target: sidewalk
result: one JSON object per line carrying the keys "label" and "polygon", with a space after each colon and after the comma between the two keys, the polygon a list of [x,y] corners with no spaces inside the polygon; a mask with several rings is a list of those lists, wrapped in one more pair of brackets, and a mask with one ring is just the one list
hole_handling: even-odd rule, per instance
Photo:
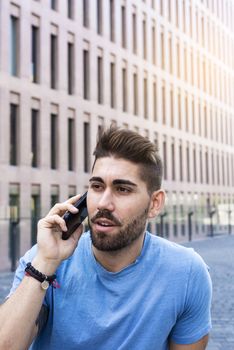
{"label": "sidewalk", "polygon": [[2,303],[7,295],[8,295],[12,282],[14,275],[14,273],[12,272],[1,272],[0,275],[0,303]]}
{"label": "sidewalk", "polygon": [[229,235],[216,236],[213,238],[208,238],[202,241],[196,241],[184,244],[186,246],[193,247],[203,258],[209,266],[213,285],[212,317],[212,323],[213,327],[210,336],[209,344],[206,350],[234,350],[234,235],[228,236]]}

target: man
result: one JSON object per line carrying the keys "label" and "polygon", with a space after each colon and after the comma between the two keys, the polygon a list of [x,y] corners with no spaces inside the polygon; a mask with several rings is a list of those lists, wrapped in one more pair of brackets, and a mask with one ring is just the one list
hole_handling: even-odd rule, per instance
{"label": "man", "polygon": [[[10,295],[0,309],[0,349],[26,349],[33,340],[32,349],[131,350],[202,350],[206,348],[210,326],[211,281],[206,266],[200,257],[193,251],[152,235],[145,231],[147,220],[158,215],[164,204],[165,193],[161,188],[162,164],[154,145],[147,139],[129,130],[110,128],[101,135],[94,152],[95,159],[89,184],[87,203],[90,231],[82,235],[82,227],[78,228],[68,240],[61,240],[62,231],[67,230],[63,216],[66,211],[76,214],[77,210],[72,204],[80,197],[78,195],[63,203],[57,204],[52,208],[46,217],[39,221],[37,244],[20,261]],[[55,272],[59,286],[55,285],[54,276]]]}

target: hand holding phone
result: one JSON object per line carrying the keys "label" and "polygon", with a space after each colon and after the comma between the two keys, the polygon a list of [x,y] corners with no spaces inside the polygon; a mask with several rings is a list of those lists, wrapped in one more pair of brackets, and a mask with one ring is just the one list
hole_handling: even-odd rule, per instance
{"label": "hand holding phone", "polygon": [[88,214],[87,209],[86,196],[87,198],[87,192],[73,205],[79,210],[78,212],[74,214],[68,211],[64,214],[63,218],[66,222],[67,230],[66,232],[62,232],[62,238],[63,240],[67,240],[72,234],[86,218]]}

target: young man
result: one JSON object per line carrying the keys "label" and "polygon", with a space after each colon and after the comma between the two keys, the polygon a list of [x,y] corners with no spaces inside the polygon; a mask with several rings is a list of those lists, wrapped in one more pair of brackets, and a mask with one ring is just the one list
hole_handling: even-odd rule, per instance
{"label": "young man", "polygon": [[[193,251],[152,235],[146,231],[147,220],[158,215],[164,204],[165,193],[161,188],[162,164],[154,145],[147,139],[131,131],[111,128],[100,136],[94,153],[95,159],[89,183],[87,203],[90,231],[82,235],[82,227],[78,228],[68,240],[61,240],[61,232],[67,230],[63,216],[67,210],[75,214],[77,210],[72,204],[80,197],[74,197],[63,203],[57,204],[52,208],[46,217],[39,221],[37,244],[20,261],[10,295],[0,309],[0,349],[26,349],[33,340],[32,349],[101,350],[205,350],[210,326],[211,281],[206,266],[200,257]],[[55,272],[60,287],[47,286],[53,281]]]}

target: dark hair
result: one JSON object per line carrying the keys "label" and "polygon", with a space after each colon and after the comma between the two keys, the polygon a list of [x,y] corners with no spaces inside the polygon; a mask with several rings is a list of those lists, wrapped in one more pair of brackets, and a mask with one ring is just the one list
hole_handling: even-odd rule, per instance
{"label": "dark hair", "polygon": [[95,158],[93,166],[94,167],[96,160],[100,158],[113,156],[113,157],[125,159],[139,165],[140,177],[146,183],[149,194],[156,190],[160,189],[162,178],[162,161],[158,153],[157,147],[147,138],[133,131],[126,129],[121,129],[111,126],[109,129],[100,131],[95,150],[93,154]]}

